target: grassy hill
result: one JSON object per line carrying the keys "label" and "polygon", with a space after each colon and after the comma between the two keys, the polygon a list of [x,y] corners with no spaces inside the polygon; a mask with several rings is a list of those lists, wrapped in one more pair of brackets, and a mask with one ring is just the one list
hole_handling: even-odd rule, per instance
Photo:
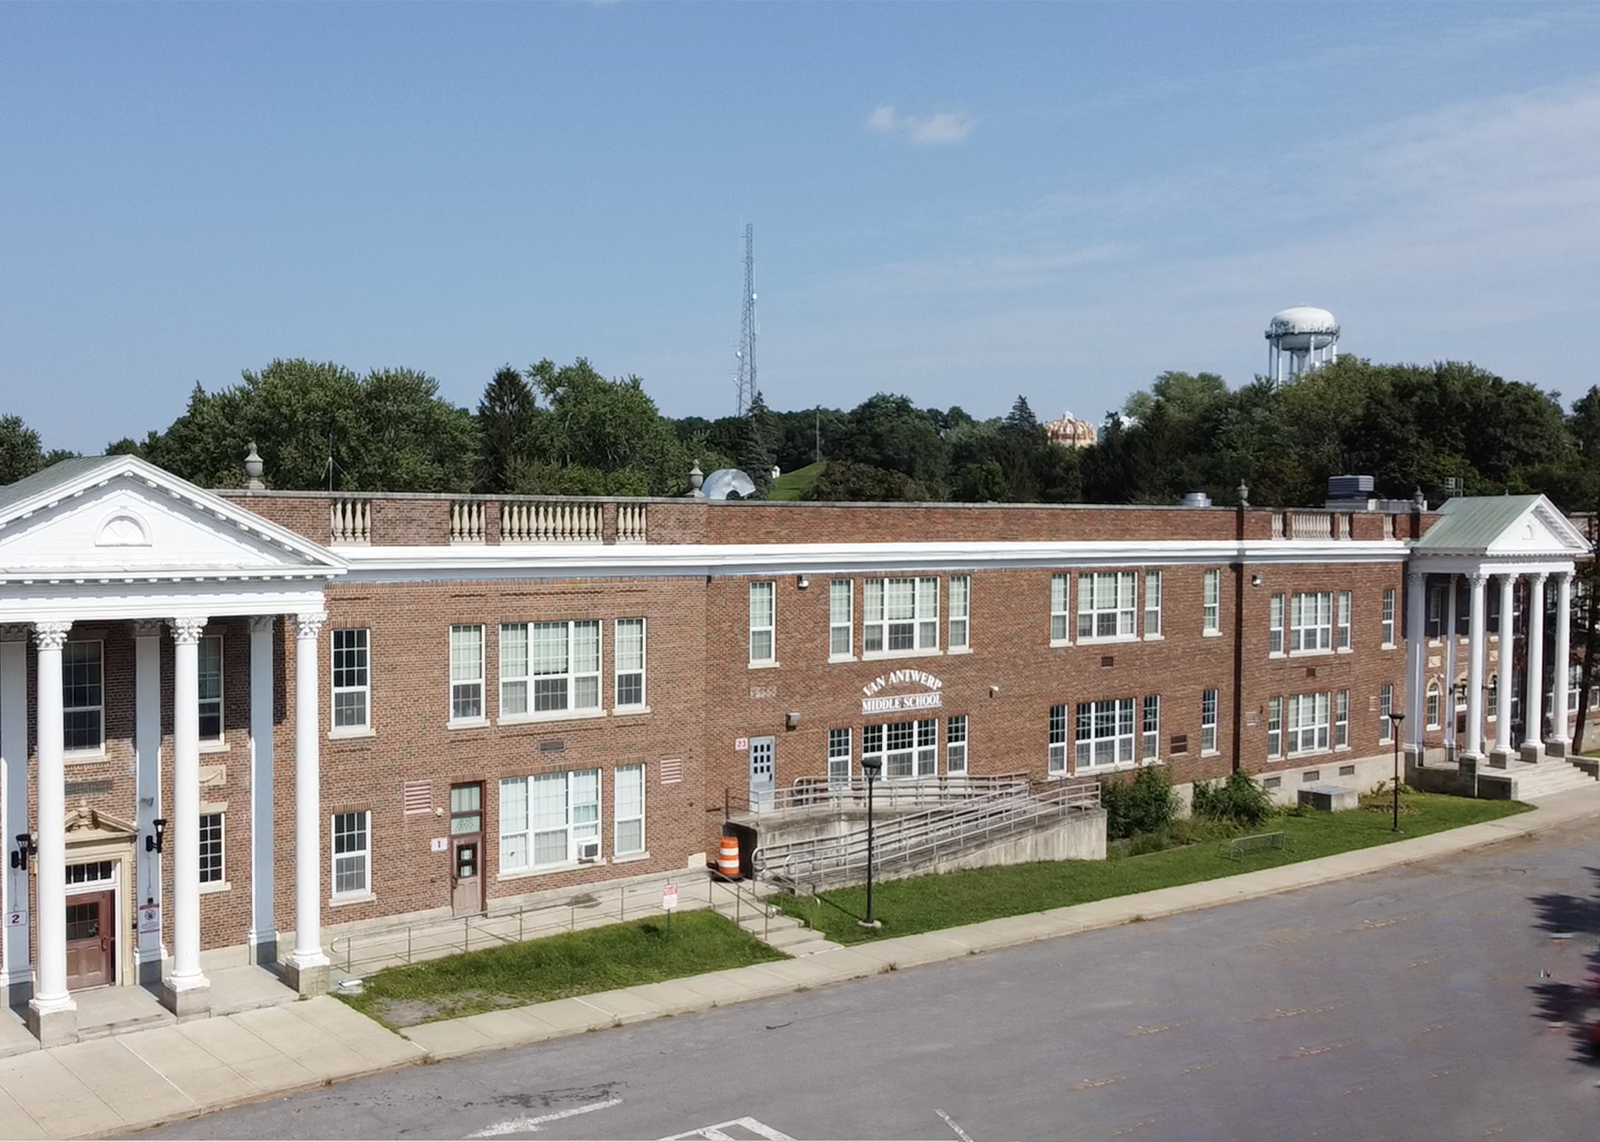
{"label": "grassy hill", "polygon": [[775,501],[799,501],[827,466],[825,461],[782,474],[773,484],[770,490],[769,499]]}

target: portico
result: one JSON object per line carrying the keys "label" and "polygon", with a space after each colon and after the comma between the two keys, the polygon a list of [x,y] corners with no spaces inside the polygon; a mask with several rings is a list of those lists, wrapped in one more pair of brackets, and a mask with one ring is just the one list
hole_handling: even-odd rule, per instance
{"label": "portico", "polygon": [[[1453,498],[1439,508],[1441,519],[1413,544],[1407,574],[1407,756],[1422,758],[1432,732],[1454,748],[1463,766],[1505,766],[1516,757],[1527,763],[1566,755],[1570,749],[1567,669],[1570,662],[1571,591],[1576,559],[1586,556],[1590,547],[1581,534],[1543,495]],[[1517,600],[1527,597],[1521,659],[1517,652]],[[1455,611],[1462,584],[1465,588],[1467,629],[1463,643]],[[1546,614],[1553,603],[1552,668],[1547,678]],[[1464,681],[1465,717],[1458,738],[1454,706]],[[1497,603],[1491,630],[1490,597]],[[1518,721],[1522,726],[1521,741],[1513,740]],[[1521,693],[1521,719],[1513,704]],[[1450,709],[1440,713],[1447,694]]]}
{"label": "portico", "polygon": [[[249,772],[249,839],[234,867],[247,878],[251,944],[265,957],[276,953],[272,847],[276,640],[293,663],[294,772],[295,945],[285,964],[291,985],[308,994],[325,988],[327,964],[320,938],[319,632],[325,617],[323,587],[346,566],[323,548],[130,456],[67,461],[0,490],[0,801],[8,859],[0,877],[6,921],[0,957],[10,1000],[27,996],[29,1028],[47,1045],[76,1039],[75,985],[132,984],[161,972],[161,1001],[181,1019],[207,1012],[209,984],[201,962],[203,703],[221,736],[221,698],[208,666],[202,697],[202,647],[210,623],[248,620]],[[105,657],[108,637],[120,647],[131,641],[133,726],[115,733],[106,723],[106,691],[129,672]],[[132,786],[123,790],[111,756],[131,760]],[[118,814],[118,793],[132,800],[132,813]]]}

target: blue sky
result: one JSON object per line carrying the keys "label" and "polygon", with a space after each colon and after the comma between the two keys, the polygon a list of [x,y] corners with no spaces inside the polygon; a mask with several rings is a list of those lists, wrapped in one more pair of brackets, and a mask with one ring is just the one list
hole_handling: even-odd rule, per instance
{"label": "blue sky", "polygon": [[1302,302],[1332,309],[1344,326],[1343,350],[1383,361],[1468,360],[1573,397],[1600,379],[1590,345],[1600,333],[1600,7],[1527,5],[894,4],[11,5],[0,12],[0,413],[19,413],[51,446],[88,450],[171,423],[195,382],[217,389],[281,356],[422,369],[470,408],[499,364],[586,356],[606,375],[637,373],[668,415],[731,413],[745,222],[755,224],[760,383],[773,407],[851,406],[880,390],[996,416],[1021,392],[1042,415],[1069,409],[1094,421],[1164,369],[1219,371],[1236,386],[1265,368],[1264,325],[1275,310]]}

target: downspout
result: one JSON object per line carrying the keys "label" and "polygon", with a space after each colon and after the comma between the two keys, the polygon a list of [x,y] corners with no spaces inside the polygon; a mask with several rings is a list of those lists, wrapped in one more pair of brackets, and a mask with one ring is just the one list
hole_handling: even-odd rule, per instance
{"label": "downspout", "polygon": [[1246,522],[1248,507],[1248,488],[1242,480],[1238,488],[1239,502],[1236,512],[1236,539],[1240,545],[1240,557],[1231,563],[1235,586],[1232,722],[1232,771],[1241,771],[1243,684],[1243,652],[1245,567],[1242,556],[1242,546],[1246,536]]}

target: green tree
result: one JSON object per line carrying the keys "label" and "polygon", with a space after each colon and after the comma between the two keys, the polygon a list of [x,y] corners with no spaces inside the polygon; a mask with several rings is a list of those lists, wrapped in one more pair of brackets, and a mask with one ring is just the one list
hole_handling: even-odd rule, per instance
{"label": "green tree", "polygon": [[45,459],[39,434],[26,426],[22,419],[15,415],[0,416],[0,485],[9,484],[32,474],[45,466]]}
{"label": "green tree", "polygon": [[529,368],[528,376],[544,398],[549,414],[535,418],[533,460],[520,471],[514,485],[517,492],[674,495],[683,491],[692,460],[669,421],[662,417],[637,376],[608,381],[594,370],[587,360],[580,358],[571,365],[559,367],[547,359]]}
{"label": "green tree", "polygon": [[754,395],[746,414],[739,455],[739,466],[750,478],[756,489],[748,498],[765,500],[768,496],[772,481],[773,453],[771,442],[774,432],[772,418],[759,389]]}
{"label": "green tree", "polygon": [[476,424],[480,446],[479,462],[474,484],[476,491],[487,493],[507,492],[514,485],[517,471],[533,460],[535,444],[535,419],[539,412],[533,390],[520,372],[508,365],[499,369],[486,387],[477,409]]}

